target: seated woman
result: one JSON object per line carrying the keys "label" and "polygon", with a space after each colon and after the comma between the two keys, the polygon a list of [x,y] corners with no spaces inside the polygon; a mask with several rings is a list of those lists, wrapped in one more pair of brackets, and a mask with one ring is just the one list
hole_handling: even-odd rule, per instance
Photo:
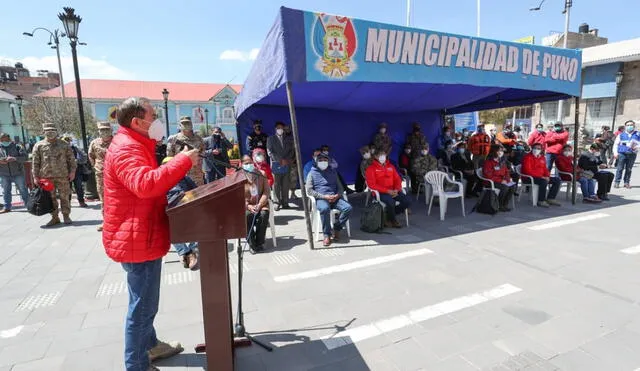
{"label": "seated woman", "polygon": [[247,241],[250,247],[252,253],[259,252],[264,250],[265,236],[269,218],[269,210],[268,206],[269,190],[267,180],[263,177],[250,173],[257,171],[252,158],[245,154],[242,158],[242,166],[244,170],[248,172],[247,177],[248,181],[245,185],[245,211],[248,235]]}
{"label": "seated woman", "polygon": [[370,166],[366,169],[365,178],[370,189],[379,192],[380,199],[386,206],[386,218],[385,227],[401,228],[400,223],[396,220],[396,215],[405,211],[410,205],[410,200],[402,191],[402,180],[395,168],[387,159],[387,155],[385,149],[377,149],[375,158]]}
{"label": "seated woman", "polygon": [[272,172],[271,167],[268,162],[265,150],[261,148],[255,148],[252,153],[252,158],[254,162],[255,168],[259,171],[265,176],[267,177],[268,183],[270,188],[273,187],[274,179]]}
{"label": "seated woman", "polygon": [[[483,177],[494,182],[494,187],[500,190],[498,197],[499,199],[499,210],[505,212],[512,211],[508,206],[516,190],[517,184],[512,181],[509,170],[505,161],[501,161],[504,155],[504,148],[500,145],[493,144],[490,148],[487,158],[483,164]],[[489,184],[484,185],[489,186]]]}
{"label": "seated woman", "polygon": [[[578,166],[577,176],[576,180],[580,185],[583,196],[583,203],[598,203],[602,201],[595,195],[595,186],[596,182],[593,178],[594,174],[589,171],[584,171]],[[562,153],[557,156],[555,163],[556,167],[560,173],[559,175],[561,180],[566,181],[571,181],[571,175],[561,173],[568,173],[573,174],[573,149],[571,145],[564,145],[562,151]]]}
{"label": "seated woman", "polygon": [[467,182],[466,193],[466,197],[478,197],[480,186],[477,175],[475,173],[475,168],[469,151],[467,151],[467,146],[465,142],[458,143],[456,153],[451,156],[451,166],[453,170],[462,172],[463,177]]}
{"label": "seated woman", "polygon": [[589,151],[583,153],[578,160],[578,167],[582,169],[584,174],[585,171],[590,171],[593,175],[593,179],[598,182],[597,196],[599,200],[609,201],[608,194],[610,192],[612,184],[614,180],[614,173],[602,169],[607,169],[607,164],[603,162],[601,155],[601,145],[595,143],[590,146]]}
{"label": "seated woman", "polygon": [[[551,177],[542,148],[541,144],[535,143],[532,147],[532,151],[524,156],[523,159],[521,171],[523,175],[527,175],[533,178],[533,183],[539,186],[537,206],[547,208],[551,205],[556,206],[561,206],[561,204],[555,200],[560,188],[560,178],[556,177]],[[523,178],[522,181],[525,184],[530,184],[531,178]],[[550,190],[546,190],[550,184]]]}

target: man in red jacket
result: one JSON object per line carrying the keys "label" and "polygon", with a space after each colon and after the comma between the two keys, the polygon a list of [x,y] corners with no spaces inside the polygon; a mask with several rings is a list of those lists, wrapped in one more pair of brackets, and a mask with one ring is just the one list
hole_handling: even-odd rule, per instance
{"label": "man in red jacket", "polygon": [[569,135],[568,131],[565,130],[561,121],[557,121],[554,125],[553,130],[551,130],[546,134],[545,139],[547,147],[546,148],[546,165],[549,170],[551,170],[555,162],[556,158],[562,154],[563,148],[567,144]]}
{"label": "man in red jacket", "polygon": [[[523,158],[521,171],[523,175],[527,175],[533,177],[533,183],[539,186],[538,199],[537,205],[541,207],[549,207],[549,205],[558,206],[562,206],[555,199],[559,191],[561,182],[559,178],[555,177],[550,177],[550,172],[546,165],[545,157],[542,154],[542,147],[539,143],[533,145],[531,153],[526,154]],[[530,184],[530,179],[526,177],[523,177],[521,182]],[[551,187],[547,195],[547,187],[550,183]]]}
{"label": "man in red jacket", "polygon": [[118,108],[117,117],[120,128],[112,140],[105,157],[104,170],[104,214],[103,243],[106,253],[112,260],[121,263],[126,272],[129,298],[128,310],[125,327],[125,365],[127,371],[140,371],[159,370],[150,363],[176,354],[184,350],[179,343],[165,343],[157,339],[153,323],[158,310],[161,275],[162,257],[168,252],[170,245],[168,220],[165,209],[167,205],[166,193],[184,177],[198,159],[198,149],[183,151],[162,167],[158,167],[155,153],[156,141],[165,136],[164,125],[157,118],[150,101],[145,98],[128,98]]}
{"label": "man in red jacket", "polygon": [[547,134],[544,130],[543,125],[539,122],[536,126],[534,131],[529,135],[528,140],[528,144],[530,147],[537,143],[541,144],[543,152],[546,148],[546,134]]}
{"label": "man in red jacket", "polygon": [[376,152],[374,161],[366,170],[365,176],[368,187],[372,190],[379,192],[381,202],[385,203],[387,216],[386,227],[402,228],[400,224],[397,220],[396,215],[405,211],[410,205],[410,199],[403,193],[402,186],[402,181],[396,169],[387,159],[386,149],[380,147]]}

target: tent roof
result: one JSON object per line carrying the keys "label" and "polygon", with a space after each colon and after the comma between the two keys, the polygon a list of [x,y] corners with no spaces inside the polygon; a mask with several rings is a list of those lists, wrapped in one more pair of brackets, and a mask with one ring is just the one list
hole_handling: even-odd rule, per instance
{"label": "tent roof", "polygon": [[416,112],[432,110],[456,113],[526,104],[580,95],[581,51],[570,50],[463,36],[373,22],[351,18],[291,9],[282,7],[262,46],[235,104],[238,117],[242,117],[253,106],[287,106],[285,83],[292,82],[296,107],[317,108],[342,111],[371,112]]}

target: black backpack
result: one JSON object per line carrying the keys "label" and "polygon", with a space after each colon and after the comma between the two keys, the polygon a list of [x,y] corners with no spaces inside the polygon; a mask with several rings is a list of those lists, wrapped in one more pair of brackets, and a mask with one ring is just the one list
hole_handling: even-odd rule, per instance
{"label": "black backpack", "polygon": [[360,229],[365,232],[372,233],[377,233],[384,228],[384,213],[383,208],[381,204],[377,202],[373,202],[366,207],[361,215],[360,222]]}
{"label": "black backpack", "polygon": [[498,197],[494,191],[490,189],[485,189],[477,203],[474,207],[472,211],[476,211],[480,213],[493,215],[499,212],[499,204]]}
{"label": "black backpack", "polygon": [[51,213],[53,210],[53,200],[50,192],[44,190],[39,187],[34,187],[30,192],[28,201],[26,206],[29,213],[36,216],[40,216]]}

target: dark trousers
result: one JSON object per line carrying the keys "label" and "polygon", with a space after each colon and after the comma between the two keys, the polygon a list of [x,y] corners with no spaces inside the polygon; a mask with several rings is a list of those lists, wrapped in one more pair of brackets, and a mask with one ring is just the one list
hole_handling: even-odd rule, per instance
{"label": "dark trousers", "polygon": [[274,174],[274,195],[276,203],[283,207],[288,207],[289,203],[290,176],[288,172],[284,174]]}
{"label": "dark trousers", "polygon": [[[625,184],[629,184],[631,176],[633,166],[636,160],[637,154],[632,152],[628,152],[626,153],[620,153],[618,154],[616,174],[615,177],[615,183],[618,184],[623,179]],[[623,171],[624,173],[624,179],[623,176]]]}
{"label": "dark trousers", "polygon": [[500,193],[498,194],[499,204],[502,209],[508,207],[515,192],[516,188],[516,184],[509,186],[505,184],[499,183],[494,183],[495,188],[499,189]]}
{"label": "dark trousers", "polygon": [[77,198],[79,202],[84,202],[85,200],[84,196],[83,181],[83,175],[76,172],[76,176],[75,177],[71,183],[72,187],[75,191]]}
{"label": "dark trousers", "polygon": [[364,176],[360,170],[360,164],[358,164],[356,174],[355,187],[355,191],[358,192],[362,192],[366,189],[366,184]]}
{"label": "dark trousers", "polygon": [[610,172],[606,171],[600,171],[594,174],[594,178],[598,183],[597,196],[599,197],[607,195],[610,191],[614,178],[614,174]]}
{"label": "dark trousers", "polygon": [[480,192],[481,188],[480,186],[479,179],[475,174],[469,174],[463,173],[463,177],[467,182],[466,194],[469,195]]}
{"label": "dark trousers", "polygon": [[[247,211],[245,212],[246,217],[248,236],[248,244],[253,248],[262,248],[265,242],[266,229],[268,225],[269,219],[269,210],[262,210],[257,214]],[[255,222],[253,221],[255,216]]]}
{"label": "dark trousers", "polygon": [[[549,199],[554,200],[559,192],[561,183],[560,178],[556,177],[550,177],[549,181],[542,178],[533,178],[534,184],[539,185],[538,202],[545,201]],[[523,178],[523,182],[530,185],[529,178]],[[551,186],[547,194],[547,186]]]}
{"label": "dark trousers", "polygon": [[[386,212],[386,217],[387,221],[392,222],[396,222],[396,215],[402,213],[409,207],[411,203],[409,199],[404,193],[400,192],[395,198],[388,194],[384,194],[380,193],[380,199],[386,206],[385,210]],[[398,205],[394,204],[399,201]]]}
{"label": "dark trousers", "polygon": [[206,183],[209,183],[219,179],[221,179],[226,176],[226,168],[222,166],[218,165],[213,165],[211,170],[207,170],[205,173],[205,179]]}

